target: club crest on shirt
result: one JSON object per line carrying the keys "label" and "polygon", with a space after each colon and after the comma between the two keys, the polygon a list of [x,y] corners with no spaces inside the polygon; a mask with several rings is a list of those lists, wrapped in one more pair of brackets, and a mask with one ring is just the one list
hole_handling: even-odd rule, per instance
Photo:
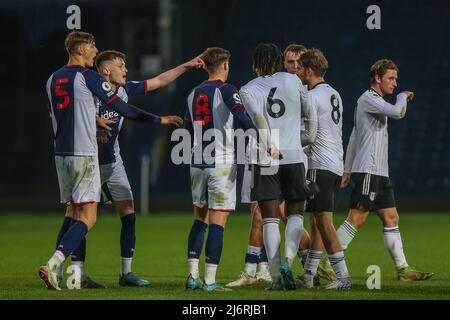
{"label": "club crest on shirt", "polygon": [[102,89],[106,92],[108,92],[112,90],[111,85],[107,82],[106,81],[102,83]]}

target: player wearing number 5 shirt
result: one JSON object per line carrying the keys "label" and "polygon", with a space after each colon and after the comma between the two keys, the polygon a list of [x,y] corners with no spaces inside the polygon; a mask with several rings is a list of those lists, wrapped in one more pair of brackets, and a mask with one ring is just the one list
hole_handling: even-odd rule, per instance
{"label": "player wearing number 5 shirt", "polygon": [[96,128],[96,100],[99,99],[119,113],[126,117],[139,121],[157,124],[179,123],[183,121],[178,117],[160,117],[143,111],[124,102],[112,91],[109,83],[101,78],[99,74],[87,68],[92,67],[97,51],[94,36],[86,32],[73,31],[66,37],[65,46],[69,56],[68,64],[51,75],[47,82],[46,88],[49,101],[49,110],[55,138],[55,159],[62,203],[71,203],[78,220],[70,222],[58,239],[57,249],[46,265],[40,267],[38,273],[48,288],[60,290],[56,275],[56,270],[80,243],[89,230],[94,226],[96,220],[97,206],[100,196],[100,177],[97,153]]}

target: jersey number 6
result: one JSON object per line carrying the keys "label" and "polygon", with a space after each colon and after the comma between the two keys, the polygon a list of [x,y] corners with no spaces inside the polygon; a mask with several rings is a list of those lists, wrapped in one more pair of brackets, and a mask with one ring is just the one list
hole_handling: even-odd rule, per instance
{"label": "jersey number 6", "polygon": [[[282,116],[285,112],[285,105],[283,101],[279,99],[273,99],[274,94],[277,89],[277,87],[275,87],[270,89],[269,95],[267,99],[267,111],[270,116],[274,118],[278,118]],[[277,105],[279,106],[277,111],[274,111],[273,105]]]}

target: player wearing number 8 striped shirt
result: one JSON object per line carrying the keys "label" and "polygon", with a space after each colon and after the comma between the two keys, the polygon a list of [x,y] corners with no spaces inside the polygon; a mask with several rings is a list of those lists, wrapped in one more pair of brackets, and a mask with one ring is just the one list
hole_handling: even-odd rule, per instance
{"label": "player wearing number 8 striped shirt", "polygon": [[398,279],[404,281],[429,279],[433,274],[416,270],[408,265],[404,252],[398,224],[399,218],[395,203],[393,188],[389,178],[388,161],[388,118],[395,119],[402,119],[405,115],[407,107],[407,102],[413,100],[413,92],[405,91],[397,95],[396,104],[391,104],[385,101],[383,97],[392,94],[397,86],[398,68],[392,60],[382,59],[374,63],[370,69],[371,87],[362,94],[357,103],[354,116],[354,125],[347,149],[345,164],[345,170],[342,185],[345,186],[349,184],[350,175],[355,185],[351,196],[350,211],[347,218],[337,231],[340,242],[345,251],[357,231],[364,223],[370,211],[376,211],[383,224],[383,235],[386,248],[390,254],[397,270]]}
{"label": "player wearing number 8 striped shirt", "polygon": [[[273,283],[269,289],[274,290],[295,289],[295,282],[292,272],[292,264],[298,249],[303,227],[303,212],[304,202],[309,192],[306,185],[304,164],[306,157],[302,148],[301,137],[300,120],[303,113],[308,119],[313,119],[312,111],[305,90],[301,81],[295,74],[281,72],[282,54],[276,45],[267,43],[257,45],[254,51],[253,58],[253,68],[258,77],[241,88],[240,93],[245,107],[259,131],[259,135],[265,145],[274,146],[282,153],[282,159],[274,162],[268,157],[259,159],[253,168],[253,186],[251,192],[252,201],[257,201],[263,217],[263,237]],[[278,208],[280,197],[286,201],[285,210],[287,219],[286,230],[285,253],[286,260],[280,265],[279,246],[281,242],[279,228],[280,217]],[[315,136],[316,122],[311,131],[309,126],[314,121],[309,121],[304,135]]]}
{"label": "player wearing number 8 striped shirt", "polygon": [[[186,126],[194,140],[190,169],[192,194],[195,218],[188,237],[188,259],[189,273],[186,283],[186,289],[202,289],[206,291],[231,291],[216,282],[216,272],[222,253],[224,229],[229,213],[235,210],[236,194],[236,167],[234,157],[234,146],[233,123],[236,118],[245,130],[252,129],[256,135],[256,129],[243,107],[238,91],[233,85],[226,83],[228,77],[230,52],[221,48],[208,48],[202,56],[209,78],[191,91],[187,99]],[[203,245],[205,232],[209,228],[205,249],[205,274],[204,283],[200,280],[199,271],[199,259]]]}
{"label": "player wearing number 8 striped shirt", "polygon": [[[136,240],[135,232],[136,216],[134,212],[134,205],[132,192],[121,156],[118,139],[124,120],[122,116],[113,109],[99,101],[98,108],[100,118],[110,120],[111,132],[100,128],[97,133],[101,183],[104,190],[104,198],[113,202],[115,208],[120,217],[121,223],[120,241],[121,253],[120,275],[119,282],[120,286],[149,286],[149,281],[138,277],[131,269]],[[202,64],[201,59],[197,57],[177,67],[167,71],[155,77],[142,81],[125,81],[128,71],[126,67],[126,54],[113,50],[107,50],[96,55],[95,64],[99,73],[111,86],[113,91],[123,100],[127,103],[129,98],[139,94],[143,95],[169,84],[186,71],[192,68],[200,68]],[[84,269],[84,263],[86,255],[86,239],[84,238],[79,246],[71,255],[73,268],[79,269],[82,279],[81,288],[99,288],[103,287],[86,276]],[[75,218],[70,205],[66,213],[66,218]],[[62,279],[62,264],[57,274],[58,279]]]}
{"label": "player wearing number 8 striped shirt", "polygon": [[48,288],[60,290],[57,278],[56,271],[64,261],[78,246],[86,234],[95,225],[97,210],[97,203],[100,197],[100,175],[97,154],[96,125],[96,99],[99,99],[119,113],[129,118],[140,121],[158,124],[178,123],[182,121],[179,117],[163,118],[143,111],[124,102],[112,91],[109,83],[101,78],[99,74],[86,68],[93,66],[94,59],[98,51],[96,47],[93,35],[85,32],[73,31],[66,37],[65,44],[69,57],[68,64],[51,75],[47,82],[46,88],[49,101],[49,110],[55,137],[55,159],[62,203],[71,203],[77,216],[77,221],[64,221],[57,240],[57,249],[46,265],[40,267],[38,273]]}
{"label": "player wearing number 8 striped shirt", "polygon": [[311,230],[311,244],[306,261],[303,274],[298,281],[300,285],[307,288],[313,288],[313,279],[317,272],[322,253],[322,240],[337,278],[323,288],[330,289],[351,289],[351,280],[346,265],[342,248],[337,237],[333,224],[332,216],[335,206],[335,199],[340,188],[343,169],[342,120],[343,108],[342,99],[337,91],[324,81],[324,76],[328,68],[328,61],[319,49],[310,49],[301,56],[301,69],[300,76],[303,82],[308,85],[309,100],[317,114],[318,123],[315,141],[307,147],[307,154],[309,159],[308,172],[308,179],[315,182],[321,191],[307,199],[306,211],[313,214]]}

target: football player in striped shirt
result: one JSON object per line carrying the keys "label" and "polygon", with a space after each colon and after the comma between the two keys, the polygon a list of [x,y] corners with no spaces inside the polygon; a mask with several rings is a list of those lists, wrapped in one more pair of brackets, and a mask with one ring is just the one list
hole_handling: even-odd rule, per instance
{"label": "football player in striped shirt", "polygon": [[388,155],[388,119],[402,119],[405,115],[407,108],[407,103],[412,100],[414,96],[413,92],[407,91],[402,92],[397,95],[395,104],[391,104],[384,100],[384,97],[393,93],[397,86],[398,68],[392,60],[383,59],[375,62],[370,69],[371,84],[369,89],[364,92],[357,101],[357,106],[354,113],[354,125],[347,149],[342,186],[347,186],[351,178],[355,185],[351,197],[350,210],[347,218],[337,231],[338,236],[344,250],[346,249],[356,234],[358,229],[363,225],[370,211],[376,211],[383,224],[383,236],[385,246],[392,258],[396,268],[398,279],[403,281],[428,279],[434,274],[416,270],[407,263],[404,252],[398,224],[399,218],[395,202],[393,187],[389,178]]}
{"label": "football player in striped shirt", "polygon": [[[133,196],[130,185],[121,156],[118,138],[123,124],[124,118],[113,109],[98,101],[99,116],[103,119],[111,121],[110,127],[111,131],[107,133],[103,130],[98,131],[98,153],[102,188],[104,197],[112,202],[121,220],[120,244],[121,250],[121,258],[119,280],[120,286],[148,286],[150,282],[139,277],[131,271],[132,258],[134,253],[136,239],[135,232],[136,216],[134,212]],[[189,69],[202,67],[202,62],[199,56],[157,76],[143,81],[126,81],[127,71],[125,54],[112,50],[100,52],[96,57],[95,62],[96,68],[101,76],[110,84],[113,91],[127,103],[129,98],[136,95],[145,95],[149,92],[168,85]],[[79,268],[83,280],[82,287],[91,288],[101,288],[102,286],[96,283],[86,276],[84,270],[84,264],[86,253],[86,239],[84,238],[79,247],[71,254],[72,264],[75,268]],[[62,264],[58,271],[58,279],[62,278]],[[66,217],[73,218],[68,211]],[[67,210],[72,212],[70,206]]]}
{"label": "football player in striped shirt", "polygon": [[100,174],[98,160],[98,150],[96,136],[96,98],[100,100],[125,117],[139,121],[157,124],[177,124],[182,123],[182,119],[176,116],[161,117],[146,112],[126,103],[112,91],[111,85],[96,72],[87,68],[92,68],[97,51],[93,34],[73,30],[65,39],[65,44],[69,57],[68,63],[51,75],[47,82],[46,88],[49,101],[49,110],[55,138],[55,159],[60,191],[61,203],[70,204],[76,217],[75,221],[65,219],[58,236],[57,249],[47,263],[39,268],[38,273],[41,278],[49,289],[61,290],[56,275],[57,270],[64,261],[79,245],[90,229],[95,225],[97,213],[97,204],[100,199]]}
{"label": "football player in striped shirt", "polygon": [[[216,283],[216,273],[222,253],[224,228],[230,212],[235,212],[236,194],[236,170],[233,131],[234,122],[236,119],[244,130],[252,129],[256,135],[256,128],[246,113],[238,91],[236,87],[226,82],[230,69],[229,65],[230,51],[221,48],[208,48],[202,56],[209,78],[193,89],[189,94],[187,99],[186,126],[189,130],[194,141],[192,152],[190,171],[191,177],[191,186],[194,210],[194,222],[190,230],[187,250],[189,273],[186,283],[186,289],[224,292],[232,290]],[[199,259],[202,249],[206,230],[209,230],[205,248],[205,274],[204,281],[200,280],[199,269]]]}

